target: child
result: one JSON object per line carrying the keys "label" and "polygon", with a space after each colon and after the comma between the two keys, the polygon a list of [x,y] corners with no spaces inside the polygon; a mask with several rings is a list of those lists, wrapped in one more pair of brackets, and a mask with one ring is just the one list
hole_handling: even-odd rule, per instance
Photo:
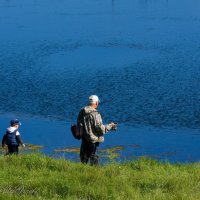
{"label": "child", "polygon": [[2,147],[6,146],[5,145],[5,143],[8,147],[8,154],[18,154],[18,146],[21,145],[24,147],[25,147],[25,144],[23,143],[21,138],[20,135],[19,130],[18,132],[19,125],[21,125],[18,119],[14,119],[10,121],[10,126],[11,127],[7,128],[6,132],[3,137],[2,142]]}

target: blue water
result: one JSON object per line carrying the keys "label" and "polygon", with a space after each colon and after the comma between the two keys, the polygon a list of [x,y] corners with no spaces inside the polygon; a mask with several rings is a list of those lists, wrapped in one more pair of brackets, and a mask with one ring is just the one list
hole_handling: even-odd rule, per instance
{"label": "blue water", "polygon": [[[106,141],[101,147],[122,145],[127,148],[119,154],[128,158],[132,156],[148,155],[161,159],[168,159],[172,161],[198,161],[200,157],[197,150],[199,146],[200,110],[200,91],[199,87],[200,79],[200,2],[196,0],[178,0],[174,1],[166,0],[157,1],[153,0],[111,0],[107,1],[89,0],[84,1],[76,0],[62,0],[58,1],[36,0],[1,0],[0,5],[0,111],[1,132],[6,128],[11,117],[16,116],[24,121],[22,131],[27,142],[45,145],[44,152],[54,154],[53,149],[64,148],[72,146],[79,146],[79,142],[73,140],[69,132],[70,123],[75,121],[79,109],[87,103],[87,99],[90,94],[97,94],[101,100],[99,109],[103,115],[104,123],[115,120],[120,125],[117,132],[106,136]],[[132,144],[134,148],[130,150]]]}

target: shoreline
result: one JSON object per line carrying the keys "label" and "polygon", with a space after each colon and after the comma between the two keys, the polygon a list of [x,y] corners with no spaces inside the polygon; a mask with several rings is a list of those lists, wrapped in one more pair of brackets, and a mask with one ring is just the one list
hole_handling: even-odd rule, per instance
{"label": "shoreline", "polygon": [[[110,132],[105,135],[105,142],[100,145],[99,154],[103,163],[112,160],[123,162],[129,160],[134,160],[142,156],[146,156],[160,161],[168,161],[172,163],[180,162],[183,163],[187,163],[198,162],[200,159],[200,154],[198,150],[198,146],[200,142],[200,135],[198,129],[174,129],[147,127],[140,127],[136,128],[122,124],[119,124],[118,130]],[[44,148],[39,148],[39,151],[47,155],[54,157],[62,157],[74,161],[79,161],[79,151],[80,141],[74,139],[70,131],[70,122],[37,117],[23,116],[18,116],[22,123],[20,130],[22,138],[26,144],[32,144],[41,146]],[[9,123],[10,119],[15,116],[12,114],[0,114],[0,131],[2,136]]]}

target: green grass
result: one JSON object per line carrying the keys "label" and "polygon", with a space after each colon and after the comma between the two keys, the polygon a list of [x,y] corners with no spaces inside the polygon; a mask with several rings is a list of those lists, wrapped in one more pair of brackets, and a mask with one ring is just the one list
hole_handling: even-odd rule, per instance
{"label": "green grass", "polygon": [[10,199],[14,200],[25,199],[38,199],[42,200],[61,199],[70,199],[74,200],[78,199],[87,200],[104,200],[108,199],[117,200],[154,200],[158,199],[175,200],[200,200],[200,163],[186,164],[176,164],[162,163],[146,158],[141,158],[138,160],[125,163],[112,163],[97,167],[93,167],[65,160],[54,159],[40,154],[36,154],[30,154],[15,156],[0,156],[0,199]]}

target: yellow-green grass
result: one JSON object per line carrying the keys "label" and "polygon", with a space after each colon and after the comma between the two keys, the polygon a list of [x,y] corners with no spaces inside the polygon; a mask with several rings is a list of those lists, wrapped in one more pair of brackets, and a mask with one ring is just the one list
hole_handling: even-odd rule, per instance
{"label": "yellow-green grass", "polygon": [[124,163],[109,163],[102,166],[96,167],[61,159],[56,159],[40,154],[31,153],[17,156],[0,156],[0,199],[10,199],[14,200],[25,199],[42,199],[40,200],[62,199],[77,200],[75,199],[94,200],[104,200],[108,199],[117,200],[160,200],[164,199],[169,200],[200,200],[200,163],[186,164],[173,164],[160,162],[146,158],[141,158],[137,160]]}

